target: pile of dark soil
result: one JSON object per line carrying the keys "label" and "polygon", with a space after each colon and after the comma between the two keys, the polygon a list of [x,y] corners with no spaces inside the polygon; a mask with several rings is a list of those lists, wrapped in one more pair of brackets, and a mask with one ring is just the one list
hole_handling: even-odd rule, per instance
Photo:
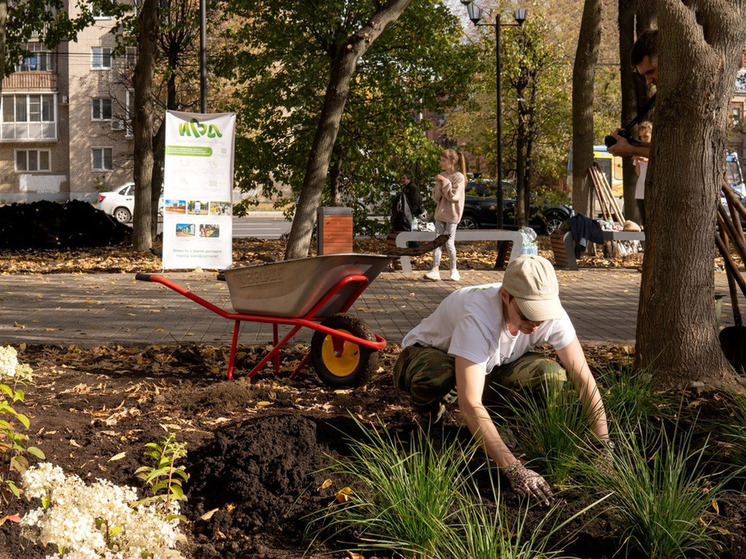
{"label": "pile of dark soil", "polygon": [[123,242],[130,239],[131,229],[121,224],[103,212],[96,209],[89,203],[73,200],[63,204],[46,201],[22,204],[16,203],[0,207],[0,249],[31,249],[72,248],[106,246]]}

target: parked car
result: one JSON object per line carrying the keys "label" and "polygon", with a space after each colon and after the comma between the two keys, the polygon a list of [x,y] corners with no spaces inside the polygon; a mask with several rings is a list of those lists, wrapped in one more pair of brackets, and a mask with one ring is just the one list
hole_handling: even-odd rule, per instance
{"label": "parked car", "polygon": [[[493,229],[497,227],[496,198],[493,186],[489,183],[469,181],[466,186],[466,196],[463,216],[458,226],[459,229]],[[532,207],[528,225],[539,234],[550,234],[556,230],[562,222],[570,218],[574,213],[571,207],[564,205],[545,205],[541,208]],[[504,229],[517,230],[516,209],[515,198],[504,198],[502,213]]]}
{"label": "parked car", "polygon": [[[121,223],[129,223],[132,219],[135,200],[134,196],[135,192],[135,186],[134,182],[128,182],[112,191],[99,193],[98,197],[97,208],[112,216]],[[163,208],[163,196],[161,195],[159,202],[158,214],[162,214]]]}

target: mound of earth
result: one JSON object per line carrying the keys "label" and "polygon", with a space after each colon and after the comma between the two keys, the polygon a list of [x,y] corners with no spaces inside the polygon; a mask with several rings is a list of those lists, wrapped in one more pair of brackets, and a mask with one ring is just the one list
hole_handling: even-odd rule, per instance
{"label": "mound of earth", "polygon": [[75,248],[105,246],[123,242],[131,237],[131,228],[121,224],[103,212],[96,209],[89,203],[73,200],[63,204],[47,201],[42,201],[31,203],[16,203],[0,207],[0,248],[16,250],[21,249]]}

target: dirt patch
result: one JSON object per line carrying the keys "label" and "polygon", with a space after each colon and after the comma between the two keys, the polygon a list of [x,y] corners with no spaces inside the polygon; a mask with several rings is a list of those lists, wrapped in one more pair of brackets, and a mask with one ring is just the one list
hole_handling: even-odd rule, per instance
{"label": "dirt patch", "polygon": [[[399,347],[389,346],[382,352],[381,367],[368,385],[355,389],[334,390],[324,386],[310,370],[290,379],[290,372],[306,348],[298,345],[285,355],[282,372],[277,376],[268,368],[250,381],[244,378],[228,382],[223,375],[227,351],[207,345],[138,348],[32,346],[19,351],[20,361],[30,363],[35,371],[35,382],[27,388],[25,411],[31,419],[30,442],[40,447],[50,461],[89,481],[104,477],[116,483],[143,487],[133,474],[145,462],[144,444],[158,441],[168,430],[187,443],[190,479],[185,488],[189,500],[184,509],[189,543],[183,554],[196,559],[280,558],[301,557],[309,546],[303,537],[309,514],[325,508],[334,501],[334,492],[349,481],[335,479],[333,485],[322,489],[327,473],[321,470],[332,457],[343,459],[349,455],[348,440],[361,437],[359,424],[372,427],[380,421],[406,441],[419,422],[404,396],[393,388],[391,372]],[[613,518],[606,513],[597,518],[587,515],[572,525],[583,529],[566,551],[583,559],[611,558],[620,539]],[[744,559],[746,499],[738,493],[719,502],[719,514],[715,520],[727,548],[722,558]],[[49,554],[19,537],[17,526],[8,522],[0,527],[0,559],[35,559]],[[719,394],[689,394],[687,410],[699,411],[701,423],[722,416],[724,401]],[[451,410],[433,437],[470,438],[455,410]],[[611,358],[618,358],[622,348],[586,348],[592,365],[602,366]],[[592,496],[577,492],[567,492],[565,517],[588,504]],[[343,557],[331,547],[315,546],[306,557]],[[22,514],[30,507],[23,499],[10,502],[7,511]],[[502,495],[506,506],[517,511],[518,497],[508,490]],[[528,527],[538,523],[544,511],[537,511],[527,518]],[[261,348],[241,347],[239,351],[247,356],[259,352]],[[486,476],[480,482],[488,495],[489,480]],[[123,459],[109,460],[124,453]]]}

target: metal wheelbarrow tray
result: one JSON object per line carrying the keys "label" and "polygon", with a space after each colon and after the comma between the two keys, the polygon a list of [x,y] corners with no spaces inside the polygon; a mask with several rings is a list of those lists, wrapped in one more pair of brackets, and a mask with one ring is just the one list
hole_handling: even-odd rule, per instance
{"label": "metal wheelbarrow tray", "polygon": [[[157,274],[138,273],[135,279],[160,283],[234,323],[227,378],[232,379],[241,320],[273,324],[273,347],[246,376],[252,377],[274,358],[274,372],[280,371],[279,352],[302,327],[314,329],[310,350],[293,372],[293,377],[312,359],[317,373],[324,382],[332,386],[352,386],[365,384],[377,367],[379,350],[385,346],[386,340],[371,331],[364,321],[345,313],[388,263],[391,257],[379,255],[345,254],[327,255],[224,270],[221,274],[227,283],[234,312],[227,311],[205,300],[179,285]],[[291,325],[291,330],[280,340],[277,329],[279,324]]]}

